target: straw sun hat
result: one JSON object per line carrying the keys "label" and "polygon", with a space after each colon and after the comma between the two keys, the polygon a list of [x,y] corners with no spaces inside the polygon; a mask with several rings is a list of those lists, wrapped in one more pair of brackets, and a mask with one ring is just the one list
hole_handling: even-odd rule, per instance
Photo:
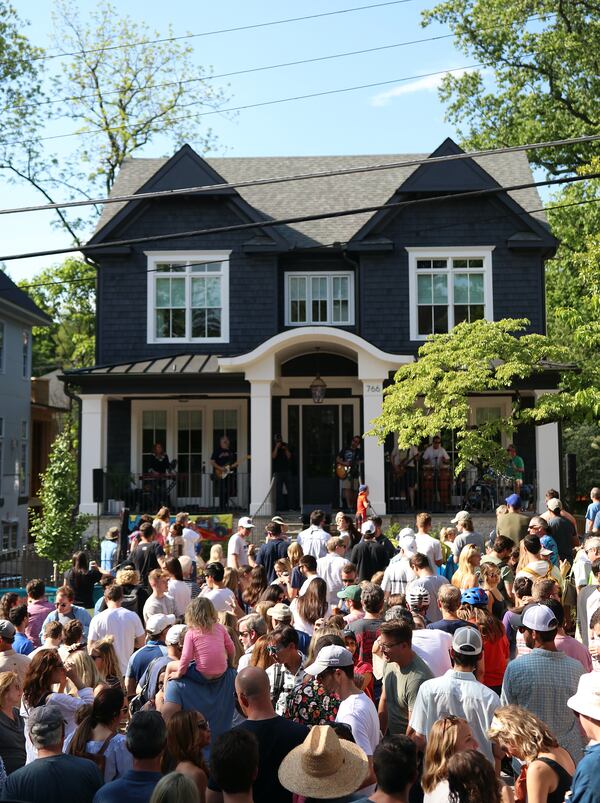
{"label": "straw sun hat", "polygon": [[358,789],[368,772],[368,759],[362,749],[355,744],[346,740],[340,740],[333,729],[326,725],[313,727],[302,744],[295,748],[285,757],[280,766],[278,776],[282,786],[293,793],[305,797],[315,797],[321,799],[335,798],[352,793]]}

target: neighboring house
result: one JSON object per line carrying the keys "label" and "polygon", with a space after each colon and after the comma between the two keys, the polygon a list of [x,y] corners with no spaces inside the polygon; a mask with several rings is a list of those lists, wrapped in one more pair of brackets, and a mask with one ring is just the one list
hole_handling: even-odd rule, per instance
{"label": "neighboring house", "polygon": [[44,472],[48,465],[50,451],[55,438],[61,430],[63,421],[71,406],[71,401],[65,392],[65,387],[58,377],[63,373],[58,368],[42,376],[32,378],[31,385],[31,423],[30,428],[31,438],[29,480],[29,507],[36,509],[40,506],[38,495],[40,488],[40,475]]}
{"label": "neighboring house", "polygon": [[[239,457],[251,453],[251,462],[240,465],[235,501],[254,514],[268,494],[274,433],[281,433],[294,452],[301,505],[339,503],[340,487],[333,473],[336,452],[380,412],[383,389],[399,366],[413,360],[427,333],[447,331],[461,319],[528,317],[533,333],[545,331],[544,263],[557,249],[534,188],[469,199],[451,197],[464,191],[530,183],[533,178],[524,152],[271,184],[211,189],[200,193],[106,205],[90,244],[253,222],[250,229],[114,247],[91,253],[98,264],[96,367],[67,373],[67,381],[81,399],[81,510],[94,513],[92,469],[131,475],[134,485],[145,472],[153,442],[161,442],[178,465],[173,491],[179,505],[210,506],[214,494],[209,457],[225,432]],[[169,159],[127,159],[112,190],[114,195],[212,185],[410,160],[416,155],[202,159],[187,145]],[[540,490],[559,484],[559,444],[556,424],[520,430],[516,444]],[[384,514],[388,505],[384,448],[372,437],[364,442],[364,468],[374,510]],[[269,219],[309,215],[444,194],[446,199],[401,208],[275,227],[260,226]],[[472,398],[473,424],[509,407],[513,393]],[[537,392],[557,386],[557,373],[550,371],[517,387],[522,404],[531,404]],[[326,383],[325,400],[315,405],[309,386],[318,375]],[[431,156],[462,153],[458,145],[447,139]]]}
{"label": "neighboring house", "polygon": [[42,310],[38,308],[28,295],[16,286],[7,275],[0,271],[0,556],[13,551],[25,544],[27,539],[27,512],[29,496],[29,478],[31,431],[31,419],[30,414],[32,326],[47,326],[52,321]]}

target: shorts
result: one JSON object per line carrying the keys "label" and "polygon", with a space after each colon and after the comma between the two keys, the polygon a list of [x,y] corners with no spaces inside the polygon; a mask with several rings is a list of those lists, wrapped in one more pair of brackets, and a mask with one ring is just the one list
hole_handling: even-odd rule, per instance
{"label": "shorts", "polygon": [[342,481],[342,487],[344,490],[349,489],[356,491],[358,491],[360,485],[359,478],[352,478],[348,477]]}

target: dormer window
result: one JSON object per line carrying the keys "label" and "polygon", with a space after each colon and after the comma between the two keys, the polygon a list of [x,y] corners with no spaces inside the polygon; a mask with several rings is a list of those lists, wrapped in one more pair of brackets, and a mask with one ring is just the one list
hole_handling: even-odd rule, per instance
{"label": "dormer window", "polygon": [[285,273],[285,326],[319,325],[336,326],[354,326],[354,276],[352,272],[294,272]]}
{"label": "dormer window", "polygon": [[203,252],[186,254],[176,253],[148,253],[148,343],[229,342],[229,252]]}

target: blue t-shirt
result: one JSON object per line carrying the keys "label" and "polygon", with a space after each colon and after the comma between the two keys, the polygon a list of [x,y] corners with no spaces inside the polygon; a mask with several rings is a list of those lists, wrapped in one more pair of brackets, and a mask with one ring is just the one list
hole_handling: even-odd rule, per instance
{"label": "blue t-shirt", "polygon": [[33,642],[24,634],[16,631],[15,637],[13,643],[13,648],[16,652],[21,654],[26,655],[30,654],[35,648]]}
{"label": "blue t-shirt", "polygon": [[126,678],[134,678],[139,681],[149,664],[156,658],[167,653],[167,649],[164,643],[150,638],[145,645],[132,654],[129,660],[126,672]]}
{"label": "blue t-shirt", "polygon": [[183,678],[171,678],[167,684],[165,692],[165,701],[179,705],[182,711],[200,711],[210,724],[211,744],[222,733],[231,729],[234,714],[235,684],[236,671],[230,667],[221,677],[209,681],[201,674],[197,672],[193,663]]}
{"label": "blue t-shirt", "polygon": [[94,796],[93,803],[143,803],[148,803],[156,785],[163,776],[158,772],[151,772],[130,770],[122,777],[103,786]]}
{"label": "blue t-shirt", "polygon": [[600,510],[595,516],[594,518],[592,530],[593,529],[597,530],[600,529]]}
{"label": "blue t-shirt", "polygon": [[600,785],[597,780],[600,776],[600,742],[589,747],[585,751],[584,756],[577,766],[573,779],[571,788],[572,796],[569,803],[600,803]]}
{"label": "blue t-shirt", "polygon": [[44,801],[44,803],[59,803],[72,800],[78,803],[90,803],[102,785],[103,780],[96,765],[91,760],[64,754],[59,754],[36,760],[11,773],[1,795],[3,800],[36,801]]}

